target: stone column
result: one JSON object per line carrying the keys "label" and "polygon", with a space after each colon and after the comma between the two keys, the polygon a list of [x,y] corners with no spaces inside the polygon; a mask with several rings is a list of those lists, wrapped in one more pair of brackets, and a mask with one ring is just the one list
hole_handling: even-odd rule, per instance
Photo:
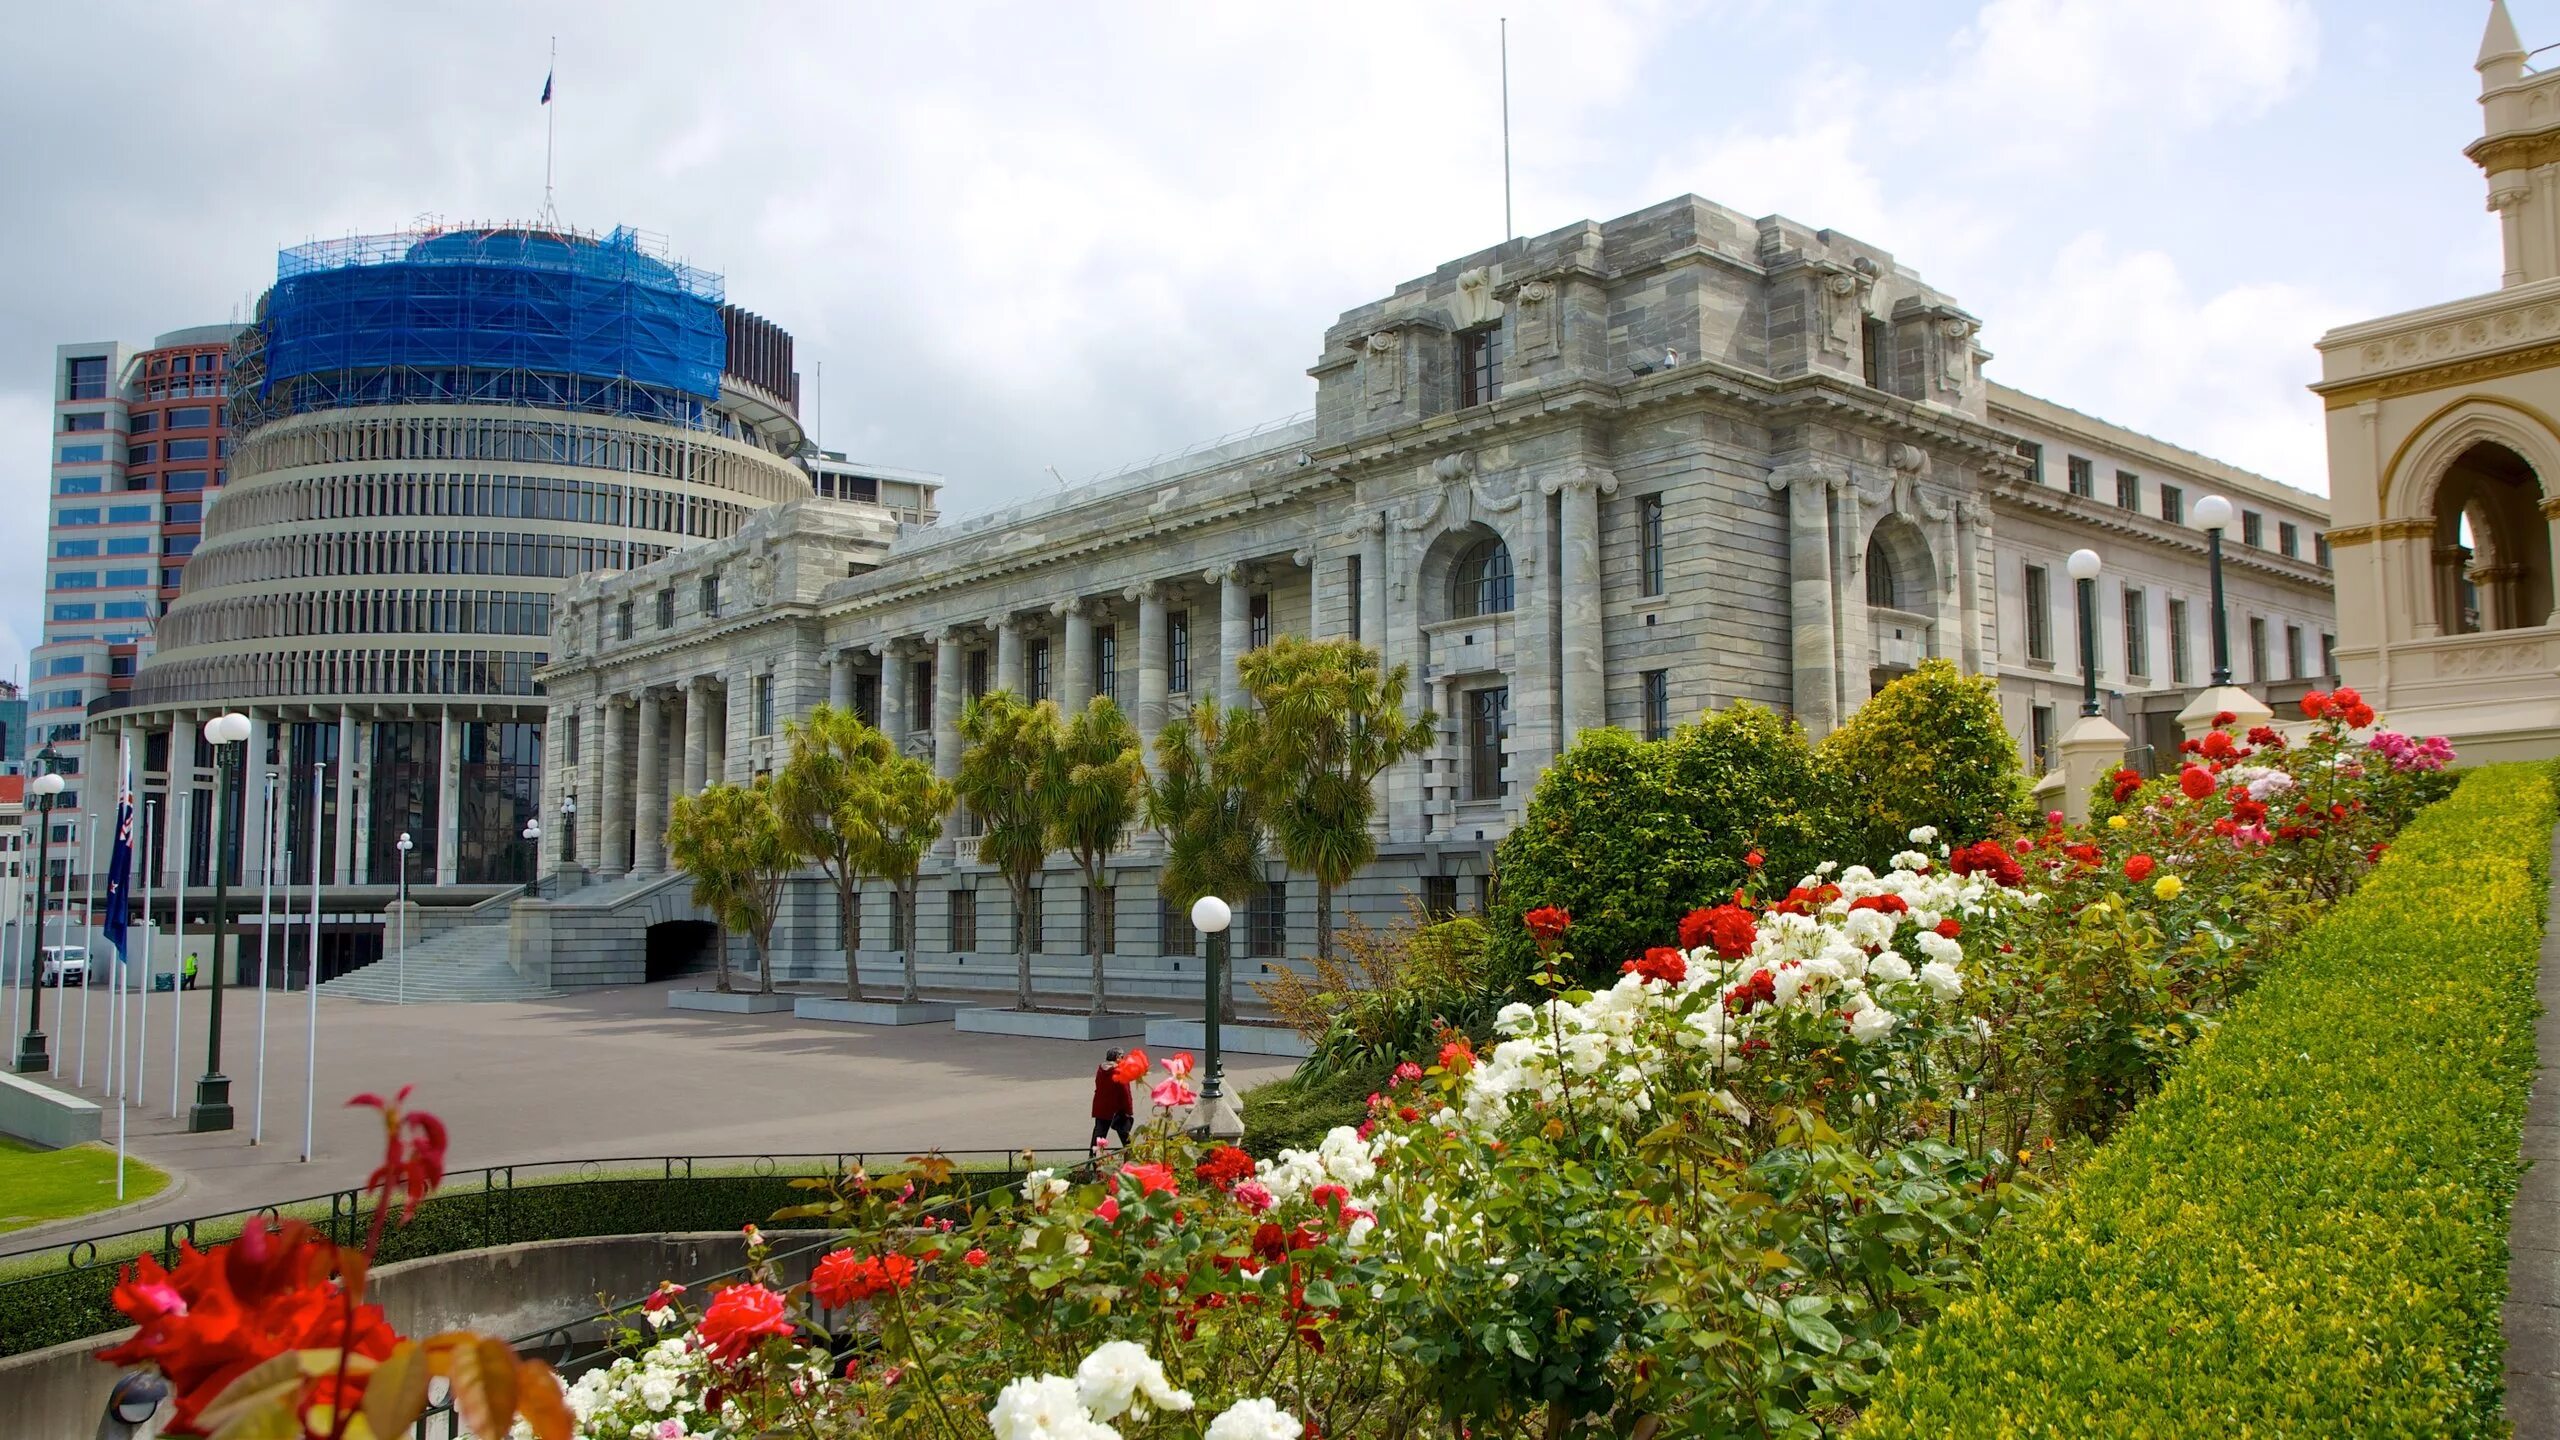
{"label": "stone column", "polygon": [[1390,653],[1392,628],[1387,622],[1387,587],[1386,522],[1383,514],[1361,525],[1362,579],[1362,641],[1378,651],[1383,667],[1391,668],[1395,662]]}
{"label": "stone column", "polygon": [[1063,654],[1060,666],[1060,710],[1069,717],[1083,710],[1094,693],[1094,642],[1090,609],[1080,597],[1069,597],[1053,606],[1053,612],[1064,619]]}
{"label": "stone column", "polygon": [[[2560,498],[2544,500],[2540,506],[2546,522],[2551,549],[2548,554],[2560,561]],[[2540,617],[2539,623],[2553,627],[2560,627],[2560,585],[2554,585],[2554,608],[2546,617]]]}
{"label": "stone column", "polygon": [[830,706],[840,710],[849,710],[853,703],[854,656],[850,650],[835,652],[830,659]]}
{"label": "stone column", "polygon": [[907,674],[904,655],[898,641],[885,640],[872,647],[879,657],[881,728],[890,738],[896,751],[904,754],[906,740],[911,731],[907,700]]}
{"label": "stone column", "polygon": [[[1218,587],[1220,609],[1217,695],[1222,707],[1239,708],[1246,702],[1238,662],[1250,643],[1249,597],[1241,565],[1230,563],[1204,571],[1203,580]],[[1197,662],[1195,633],[1194,666]]]}
{"label": "stone column", "polygon": [[2067,820],[2076,825],[2088,821],[2093,790],[2099,780],[2125,763],[2128,739],[2124,732],[2102,716],[2078,716],[2057,741],[2062,779],[2061,807]]}
{"label": "stone column", "polygon": [[1599,502],[1602,494],[1615,490],[1615,478],[1604,471],[1584,466],[1554,482],[1561,508],[1557,631],[1559,643],[1560,747],[1570,747],[1579,731],[1606,725],[1605,651],[1599,570]]}
{"label": "stone column", "polygon": [[[686,695],[687,738],[682,769],[682,794],[690,795],[700,794],[707,787],[709,758],[713,743],[713,702],[708,679],[697,677],[687,682]],[[846,669],[839,663],[835,668],[836,677],[841,681]],[[848,695],[843,704],[850,705]]]}
{"label": "stone column", "polygon": [[542,767],[533,814],[540,827],[536,848],[534,876],[557,874],[564,836],[558,813],[560,798],[572,781],[567,771],[568,737],[568,715],[574,713],[572,707],[554,704],[547,712],[543,726]]}
{"label": "stone column", "polygon": [[355,792],[354,854],[353,861],[354,883],[361,885],[373,883],[371,853],[374,832],[375,810],[372,781],[372,771],[378,733],[376,721],[364,720],[356,723],[356,743],[360,776]]}
{"label": "stone column", "polygon": [[355,775],[358,762],[355,723],[350,709],[341,705],[337,721],[338,745],[334,779],[336,802],[334,883],[341,885],[355,883],[354,847]]}
{"label": "stone column", "polygon": [[1019,619],[1015,615],[1005,614],[987,622],[997,637],[995,685],[1021,699],[1026,693],[1026,681],[1024,673],[1025,652]]}
{"label": "stone column", "polygon": [[579,768],[574,787],[578,803],[576,847],[576,860],[594,874],[602,874],[606,856],[604,818],[604,766],[612,714],[610,707],[593,701],[579,703]]}
{"label": "stone column", "polygon": [[1978,575],[1979,552],[1989,525],[1989,512],[1976,500],[1957,501],[1950,529],[1954,539],[1953,563],[1957,621],[1962,628],[1961,643],[1951,651],[1968,674],[1985,673],[1979,605],[1980,585]]}
{"label": "stone column", "polygon": [[638,800],[634,818],[634,873],[654,876],[665,870],[666,794],[664,776],[664,714],[662,698],[645,690],[638,699],[636,758],[636,784]]}
{"label": "stone column", "polygon": [[720,751],[724,782],[733,785],[745,784],[749,777],[750,758],[747,740],[752,731],[753,676],[743,671],[735,671],[725,681]]}
{"label": "stone column", "polygon": [[190,802],[184,799],[193,788],[195,727],[182,717],[172,719],[167,739],[166,786],[162,816],[162,863],[172,885],[184,873],[186,836],[185,827],[177,823],[182,807]]}
{"label": "stone column", "polygon": [[934,740],[934,770],[938,777],[948,782],[958,775],[962,744],[959,727],[963,685],[962,641],[955,631],[946,627],[931,634],[935,652],[932,728]]}
{"label": "stone column", "polygon": [[1796,465],[1779,468],[1769,479],[1770,488],[1788,493],[1793,694],[1796,717],[1815,738],[1825,734],[1837,724],[1838,697],[1827,476],[1813,466]]}
{"label": "stone column", "polygon": [[1839,484],[1839,524],[1833,535],[1837,543],[1833,566],[1833,607],[1838,619],[1838,709],[1836,723],[1845,723],[1871,695],[1873,635],[1866,602],[1864,525],[1860,495],[1853,480]]}
{"label": "stone column", "polygon": [[1139,605],[1138,657],[1135,723],[1149,762],[1153,763],[1155,738],[1166,721],[1169,674],[1167,609],[1162,586],[1154,581],[1130,587],[1124,594]]}
{"label": "stone column", "polygon": [[457,884],[460,841],[460,786],[461,750],[459,725],[448,705],[441,713],[439,725],[439,797],[435,883],[441,887]]}
{"label": "stone column", "polygon": [[630,820],[632,756],[628,738],[633,721],[628,697],[612,696],[604,700],[598,747],[600,789],[598,853],[601,872],[608,877],[618,877],[631,871]]}

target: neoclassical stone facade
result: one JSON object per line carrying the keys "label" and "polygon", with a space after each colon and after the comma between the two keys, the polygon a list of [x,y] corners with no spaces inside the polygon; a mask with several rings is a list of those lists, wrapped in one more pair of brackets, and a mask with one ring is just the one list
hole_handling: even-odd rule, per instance
{"label": "neoclassical stone facade", "polygon": [[[2077,674],[2063,555],[2091,544],[2142,582],[2107,590],[2110,701],[2202,682],[2203,540],[2175,508],[2219,489],[2265,519],[2265,553],[2236,555],[2232,582],[2262,616],[2318,638],[2331,630],[2319,499],[1985,382],[1977,319],[1872,245],[1686,196],[1614,221],[1578,224],[1462,258],[1344,315],[1323,336],[1313,419],[968,522],[902,526],[880,507],[813,498],[756,513],[735,534],[565,591],[544,683],[551,703],[545,813],[574,796],[579,826],[546,834],[543,868],[566,884],[646,884],[666,867],[662,834],[669,796],[778,765],[787,723],[823,700],[854,706],[951,775],[964,701],[997,686],[1075,706],[1109,693],[1149,736],[1184,705],[1237,700],[1236,657],[1280,633],[1361,639],[1412,672],[1414,701],[1439,717],[1435,748],[1387,777],[1379,862],[1343,899],[1353,914],[1481,903],[1493,853],[1544,767],[1581,731],[1609,724],[1650,735],[1737,700],[1777,706],[1824,733],[1891,675],[1935,655],[1999,676],[2024,748]],[[1088,926],[1109,942],[1116,984],[1135,994],[1179,992],[1192,938],[1153,890],[1154,842],[1140,835],[1118,859],[1110,914],[1090,917],[1062,857],[1033,923],[1056,990],[1078,989]],[[992,989],[1008,965],[1015,917],[962,825],[926,871],[917,928],[929,980]],[[869,896],[858,935],[841,938],[814,873],[799,886],[782,948],[790,971],[828,974],[847,938],[866,961],[890,966],[888,896]],[[1245,954],[1274,964],[1312,944],[1312,887],[1273,865],[1274,895],[1238,922]]]}

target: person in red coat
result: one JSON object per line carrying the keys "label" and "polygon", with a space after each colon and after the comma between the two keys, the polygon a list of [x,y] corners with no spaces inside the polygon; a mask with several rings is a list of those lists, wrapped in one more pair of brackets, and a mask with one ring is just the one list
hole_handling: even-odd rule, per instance
{"label": "person in red coat", "polygon": [[1122,1053],[1116,1048],[1108,1051],[1104,1062],[1095,1073],[1091,1112],[1093,1123],[1091,1146],[1097,1151],[1103,1148],[1106,1136],[1116,1134],[1121,1148],[1129,1144],[1134,1114],[1134,1105],[1129,1082],[1117,1077]]}

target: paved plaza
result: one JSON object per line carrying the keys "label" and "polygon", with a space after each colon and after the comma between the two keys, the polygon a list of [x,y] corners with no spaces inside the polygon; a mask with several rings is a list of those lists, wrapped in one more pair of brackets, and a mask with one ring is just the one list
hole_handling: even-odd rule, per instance
{"label": "paved plaza", "polygon": [[[1108,1045],[959,1034],[947,1025],[883,1028],[800,1021],[788,1013],[736,1017],[669,1010],[667,990],[705,985],[696,978],[508,1003],[381,1005],[321,995],[315,1159],[300,1163],[307,998],[278,991],[269,998],[264,1143],[250,1145],[256,1098],[258,994],[234,989],[226,997],[225,1059],[239,1122],[231,1133],[186,1134],[183,1112],[203,1063],[208,990],[185,994],[181,1117],[170,1118],[169,995],[153,996],[145,1102],[126,1114],[131,1152],[171,1172],[179,1183],[150,1203],[0,1236],[3,1249],[307,1196],[358,1184],[380,1156],[381,1131],[372,1111],[345,1109],[348,1096],[415,1085],[414,1104],[439,1114],[451,1128],[450,1169],[574,1158],[993,1149],[1081,1150],[1089,1129],[1090,1076]],[[47,992],[46,1023],[65,1065],[56,1085],[106,1104],[106,1142],[115,1141],[116,1105],[103,1099],[108,992],[99,990],[88,1003],[89,1085],[74,1087],[83,999],[68,990],[66,1018]],[[1237,1055],[1226,1070],[1233,1089],[1288,1073],[1294,1061]]]}

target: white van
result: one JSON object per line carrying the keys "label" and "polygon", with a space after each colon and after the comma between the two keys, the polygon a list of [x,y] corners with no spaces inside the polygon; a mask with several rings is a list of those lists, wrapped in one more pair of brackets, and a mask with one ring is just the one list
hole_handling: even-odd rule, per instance
{"label": "white van", "polygon": [[47,946],[43,948],[39,983],[46,986],[73,985],[85,987],[87,982],[86,951],[81,947]]}

